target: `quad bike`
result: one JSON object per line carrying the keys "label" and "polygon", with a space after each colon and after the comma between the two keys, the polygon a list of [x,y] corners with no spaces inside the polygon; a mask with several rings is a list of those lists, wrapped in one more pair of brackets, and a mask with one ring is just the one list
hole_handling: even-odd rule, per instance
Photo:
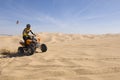
{"label": "quad bike", "polygon": [[18,54],[27,55],[27,56],[32,55],[35,53],[36,49],[37,48],[41,48],[39,49],[43,52],[46,52],[47,51],[47,47],[46,44],[40,44],[40,38],[38,37],[37,39],[35,36],[31,36],[31,38],[26,40],[26,43],[22,41],[19,42],[21,46],[22,47],[18,47]]}

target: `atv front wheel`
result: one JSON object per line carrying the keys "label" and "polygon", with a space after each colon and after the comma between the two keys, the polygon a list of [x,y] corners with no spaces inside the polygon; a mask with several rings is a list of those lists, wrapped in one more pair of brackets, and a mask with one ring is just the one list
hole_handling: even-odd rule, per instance
{"label": "atv front wheel", "polygon": [[41,44],[41,50],[42,52],[46,52],[47,50],[47,46],[45,44]]}

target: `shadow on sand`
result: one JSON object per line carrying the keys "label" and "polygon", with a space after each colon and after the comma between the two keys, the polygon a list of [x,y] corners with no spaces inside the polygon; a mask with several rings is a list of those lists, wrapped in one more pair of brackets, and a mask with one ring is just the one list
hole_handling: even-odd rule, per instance
{"label": "shadow on sand", "polygon": [[[3,52],[1,53],[0,54],[0,58],[8,58],[19,57],[28,56],[24,54],[20,54],[16,52]],[[39,52],[37,51],[33,54],[38,53],[42,53],[44,52]]]}
{"label": "shadow on sand", "polygon": [[16,57],[20,57],[27,56],[23,54],[19,54],[16,52],[17,53],[11,52],[4,52],[0,53],[0,56],[1,54],[0,58],[11,58]]}

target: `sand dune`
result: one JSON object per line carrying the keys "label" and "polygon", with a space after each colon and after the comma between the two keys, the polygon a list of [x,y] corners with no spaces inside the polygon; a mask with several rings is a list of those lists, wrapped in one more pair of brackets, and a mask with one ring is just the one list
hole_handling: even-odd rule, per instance
{"label": "sand dune", "polygon": [[[94,35],[89,34],[87,35],[73,34],[53,33],[40,33],[37,35],[41,37],[41,41],[42,43],[46,43],[48,47],[48,51],[42,54],[40,50],[38,50],[38,52],[31,56],[18,56],[16,55],[18,46],[19,46],[19,41],[21,40],[21,36],[0,36],[0,80],[120,80],[120,34],[114,34]],[[3,53],[7,53],[8,54],[12,56],[10,56],[4,57]]]}

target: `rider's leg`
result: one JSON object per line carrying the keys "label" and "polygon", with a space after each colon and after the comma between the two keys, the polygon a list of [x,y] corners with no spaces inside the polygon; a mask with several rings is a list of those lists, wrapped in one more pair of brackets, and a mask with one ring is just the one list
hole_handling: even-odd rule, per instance
{"label": "rider's leg", "polygon": [[23,39],[26,47],[26,40],[29,39],[25,36],[23,36]]}

